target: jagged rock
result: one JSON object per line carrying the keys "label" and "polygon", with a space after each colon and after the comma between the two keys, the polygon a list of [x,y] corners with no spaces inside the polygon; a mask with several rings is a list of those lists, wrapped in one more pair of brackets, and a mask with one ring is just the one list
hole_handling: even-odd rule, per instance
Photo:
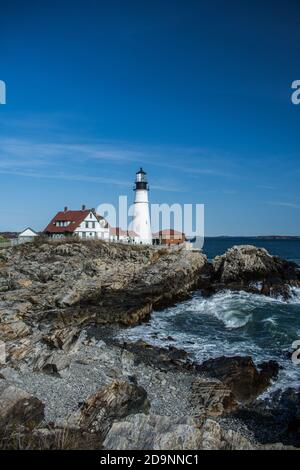
{"label": "jagged rock", "polygon": [[274,361],[265,362],[261,364],[262,368],[261,371],[258,371],[251,357],[247,356],[241,357],[242,356],[228,357],[223,356],[205,361],[199,366],[197,368],[199,372],[204,373],[211,377],[217,378],[230,388],[238,400],[247,401],[254,399],[266,389],[270,384],[271,380],[277,377],[279,369],[279,365]]}
{"label": "jagged rock", "polygon": [[202,426],[195,420],[191,418],[176,418],[163,416],[138,414],[128,417],[124,421],[114,423],[107,436],[103,444],[105,449],[109,450],[113,449],[118,450],[222,450],[232,448],[242,450],[248,450],[257,448],[248,439],[233,431],[224,431],[218,423],[210,419],[206,420]]}
{"label": "jagged rock", "polygon": [[44,418],[44,404],[39,400],[25,391],[13,386],[7,386],[4,389],[2,385],[2,391],[0,388],[0,423],[2,427],[11,427],[20,425],[31,428],[40,423]]}
{"label": "jagged rock", "polygon": [[15,304],[23,302],[29,303],[30,307],[24,318],[20,316],[15,319],[24,321],[28,329],[33,321],[42,322],[51,322],[54,328],[80,325],[94,322],[96,317],[98,323],[120,323],[128,325],[136,324],[148,317],[153,309],[170,304],[187,295],[201,283],[199,276],[208,265],[206,257],[200,253],[194,253],[183,250],[174,252],[167,250],[157,250],[150,247],[115,244],[110,244],[99,241],[84,242],[73,240],[44,243],[26,244],[9,248],[2,253],[5,260],[5,268],[0,271],[0,288],[3,283],[6,293],[3,303],[3,311],[7,310],[9,303]]}
{"label": "jagged rock", "polygon": [[199,275],[207,264],[207,257],[200,253],[190,253],[184,250],[166,254],[157,259],[155,263],[146,265],[142,271],[138,271],[126,285],[122,289],[114,290],[103,287],[101,298],[101,320],[118,322],[127,326],[136,324],[148,318],[153,308],[163,308],[187,296],[190,291],[199,287],[200,283]]}
{"label": "jagged rock", "polygon": [[164,416],[137,414],[127,418],[123,421],[114,423],[107,436],[103,444],[105,449],[128,450],[179,450],[198,449],[201,445],[201,432],[196,427],[196,422],[191,418],[172,418]]}
{"label": "jagged rock", "polygon": [[209,380],[201,378],[197,378],[192,385],[192,395],[191,399],[194,407],[198,414],[202,417],[217,416],[230,412],[237,407],[237,403],[231,389],[218,380]]}
{"label": "jagged rock", "polygon": [[268,445],[261,445],[251,441],[251,440],[238,432],[231,429],[225,429],[217,422],[211,419],[207,419],[202,425],[197,420],[190,418],[181,418],[153,415],[136,414],[128,417],[122,421],[114,423],[109,431],[103,444],[104,450],[213,450],[291,450],[295,448],[285,446],[279,443]]}
{"label": "jagged rock", "polygon": [[295,389],[289,388],[284,391],[280,390],[275,391],[267,398],[263,400],[257,400],[249,406],[244,407],[236,411],[233,415],[244,422],[254,434],[257,439],[264,444],[269,443],[281,442],[286,445],[300,447],[300,389]]}
{"label": "jagged rock", "polygon": [[193,367],[193,363],[190,360],[186,351],[177,348],[172,346],[165,348],[152,345],[142,340],[140,340],[133,343],[129,343],[125,342],[122,345],[125,349],[134,353],[136,358],[136,363],[141,362],[148,363],[154,365],[160,369],[174,369],[183,368],[190,369]]}
{"label": "jagged rock", "polygon": [[150,407],[146,392],[143,388],[131,383],[121,380],[115,380],[108,385],[102,388],[93,395],[88,398],[81,407],[79,411],[73,414],[69,421],[69,426],[78,426],[82,429],[92,433],[96,433],[105,436],[110,428],[113,421],[117,419],[121,419],[131,413],[143,412],[147,412]]}
{"label": "jagged rock", "polygon": [[208,419],[204,424],[202,430],[202,445],[201,449],[206,450],[256,450],[257,446],[249,441],[249,440],[237,432],[229,429],[222,429],[220,424],[210,419]]}
{"label": "jagged rock", "polygon": [[282,295],[285,297],[289,296],[289,286],[300,286],[300,267],[295,263],[287,261],[275,256],[271,256],[264,248],[259,248],[249,245],[240,246],[235,246],[228,250],[225,254],[216,257],[213,261],[213,269],[214,273],[213,278],[214,282],[235,289],[246,289],[266,295]]}
{"label": "jagged rock", "polygon": [[[45,393],[50,419],[65,418],[64,411],[73,412],[77,402],[94,392],[94,382],[86,388],[85,365],[99,386],[110,383],[88,399],[72,417],[74,433],[85,433],[95,437],[100,444],[114,421],[127,418],[121,425],[132,432],[124,445],[143,445],[141,436],[154,448],[178,448],[198,446],[205,448],[247,447],[240,434],[233,434],[208,421],[202,428],[201,423],[208,415],[217,416],[235,408],[234,394],[240,399],[249,400],[265,389],[278,370],[276,363],[261,364],[261,371],[249,362],[227,365],[217,378],[222,380],[224,384],[211,380],[199,383],[194,395],[201,420],[193,421],[171,417],[152,421],[145,417],[135,422],[126,417],[129,413],[144,412],[149,406],[145,391],[134,382],[140,382],[147,390],[157,413],[175,414],[178,410],[172,409],[174,397],[178,405],[180,393],[176,381],[181,374],[185,376],[181,381],[185,395],[179,407],[181,416],[190,411],[189,394],[191,382],[195,377],[195,365],[190,362],[183,352],[173,348],[151,351],[140,346],[132,350],[133,357],[123,352],[107,353],[104,346],[100,353],[94,350],[74,359],[77,353],[78,334],[86,325],[105,324],[108,330],[112,324],[134,325],[148,318],[153,308],[162,308],[186,297],[192,289],[202,288],[207,294],[225,287],[250,290],[271,295],[290,285],[298,285],[299,269],[292,264],[248,248],[235,249],[234,253],[210,265],[203,254],[183,251],[157,250],[151,247],[130,246],[97,242],[83,242],[75,240],[26,244],[0,251],[0,328],[5,345],[9,366],[20,372],[20,387],[35,391],[40,398]],[[72,375],[75,394],[71,391],[60,406],[57,398],[51,402],[56,386],[61,395],[68,390],[67,379]],[[34,372],[34,370],[60,374],[60,379]],[[161,391],[168,391],[166,400],[156,395],[156,386]],[[31,387],[32,373],[36,379]],[[97,367],[97,374],[93,375],[93,369]],[[65,370],[73,359],[70,369]],[[259,287],[254,286],[259,281]]]}
{"label": "jagged rock", "polygon": [[47,335],[43,335],[43,341],[52,349],[61,349],[67,353],[78,339],[80,335],[80,330],[76,327],[72,328],[67,328],[57,329],[51,332]]}
{"label": "jagged rock", "polygon": [[38,330],[33,330],[31,335],[25,337],[14,341],[8,341],[6,344],[6,350],[7,360],[16,364],[26,358],[27,360],[31,355],[34,356],[40,354],[41,348],[42,350],[41,343],[42,333]]}
{"label": "jagged rock", "polygon": [[43,353],[36,359],[34,367],[34,371],[43,371],[50,374],[58,374],[62,370],[66,369],[70,364],[72,360],[70,356],[62,352],[54,352],[49,354],[47,353]]}
{"label": "jagged rock", "polygon": [[101,293],[102,280],[98,279],[90,279],[83,276],[77,282],[73,283],[71,287],[66,290],[65,292],[59,293],[55,300],[57,305],[62,308],[67,307],[84,302],[99,300],[98,299]]}
{"label": "jagged rock", "polygon": [[22,338],[28,336],[31,332],[31,328],[25,323],[21,320],[15,320],[17,321],[4,322],[0,322],[0,338],[2,339],[9,340],[13,340]]}

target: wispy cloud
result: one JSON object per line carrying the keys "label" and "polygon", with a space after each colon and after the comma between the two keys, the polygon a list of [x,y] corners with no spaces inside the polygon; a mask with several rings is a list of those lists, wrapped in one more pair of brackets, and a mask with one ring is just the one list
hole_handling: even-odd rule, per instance
{"label": "wispy cloud", "polygon": [[127,187],[132,186],[132,182],[128,181],[124,181],[124,179],[116,179],[97,176],[77,174],[70,174],[62,172],[60,173],[44,173],[36,171],[6,170],[0,169],[0,174],[14,175],[17,176],[36,178],[55,179],[60,179],[70,181],[77,181],[99,183],[106,184],[110,184]]}
{"label": "wispy cloud", "polygon": [[276,201],[267,201],[264,203],[269,205],[283,207],[289,208],[300,209],[300,204],[292,203],[294,202]]}
{"label": "wispy cloud", "polygon": [[58,161],[61,159],[71,159],[77,161],[83,161],[95,159],[98,160],[104,160],[112,162],[126,162],[130,161],[135,162],[139,161],[144,155],[136,150],[126,148],[121,145],[118,147],[104,143],[94,144],[68,143],[38,142],[32,140],[16,139],[0,139],[0,157],[3,158],[13,166],[16,162],[22,164],[27,163],[40,165],[46,163],[51,164],[54,160]]}
{"label": "wispy cloud", "polygon": [[[17,176],[34,178],[41,179],[53,179],[69,181],[76,181],[92,183],[112,185],[128,188],[132,187],[132,181],[127,181],[123,179],[118,179],[106,177],[97,176],[80,174],[69,173],[65,172],[56,173],[46,172],[45,173],[37,171],[23,170],[13,169],[15,170],[2,169],[0,166],[0,174],[12,175]],[[164,186],[156,185],[152,185],[151,187],[158,190],[168,192],[184,192],[184,189],[177,186],[168,185]]]}
{"label": "wispy cloud", "polygon": [[[204,155],[204,151],[199,149],[163,147],[150,147],[130,144],[126,142],[98,142],[94,141],[90,143],[82,142],[66,142],[40,141],[33,138],[0,138],[0,169],[2,173],[41,178],[52,178],[105,183],[123,186],[128,186],[132,184],[121,179],[113,177],[114,167],[110,167],[112,178],[93,175],[85,175],[82,171],[82,166],[87,164],[91,168],[98,162],[110,163],[119,169],[120,165],[135,163],[139,165],[156,166],[172,170],[175,174],[195,176],[200,175],[230,177],[231,173],[221,170],[218,164],[209,168],[208,164],[210,157]],[[166,185],[159,183],[152,188],[164,191],[179,192],[185,191],[178,184]],[[177,162],[187,161],[186,165]],[[174,163],[169,163],[170,159]]]}
{"label": "wispy cloud", "polygon": [[273,186],[269,185],[258,185],[257,188],[259,189],[268,190],[272,191],[270,190],[276,190],[277,188]]}

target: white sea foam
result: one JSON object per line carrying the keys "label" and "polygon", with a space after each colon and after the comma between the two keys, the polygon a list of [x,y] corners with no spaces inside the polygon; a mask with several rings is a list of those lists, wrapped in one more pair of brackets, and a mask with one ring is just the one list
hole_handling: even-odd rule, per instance
{"label": "white sea foam", "polygon": [[298,338],[299,324],[297,320],[298,314],[298,304],[300,307],[300,289],[292,288],[292,298],[288,301],[281,299],[243,292],[222,291],[208,298],[203,297],[200,293],[196,293],[192,298],[162,311],[154,312],[149,322],[137,326],[123,331],[120,335],[127,340],[134,341],[143,339],[151,344],[164,347],[173,345],[190,353],[197,361],[201,362],[206,359],[220,356],[251,355],[256,363],[264,361],[275,359],[283,366],[278,379],[269,390],[269,392],[281,387],[292,386],[300,382],[300,366],[294,367],[286,353],[291,346],[290,337]]}
{"label": "white sea foam", "polygon": [[[252,307],[249,303],[249,299],[247,293],[233,293],[230,291],[223,291],[209,298],[198,297],[194,299],[194,301],[189,307],[189,309],[200,314],[213,315],[219,320],[223,322],[226,328],[240,328],[246,325],[251,319],[251,311]],[[241,308],[241,304],[247,305],[247,313],[243,312]]]}
{"label": "white sea foam", "polygon": [[300,304],[300,288],[292,287],[290,289],[291,294],[291,298],[288,301],[288,303],[295,304]]}
{"label": "white sea foam", "polygon": [[269,317],[268,317],[262,320],[263,323],[269,323],[273,325],[273,326],[277,326],[277,321],[271,316]]}

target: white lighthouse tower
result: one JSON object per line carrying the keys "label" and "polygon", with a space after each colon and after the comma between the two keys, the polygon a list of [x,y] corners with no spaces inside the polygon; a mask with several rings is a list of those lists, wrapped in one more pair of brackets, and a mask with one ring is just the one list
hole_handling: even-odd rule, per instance
{"label": "white lighthouse tower", "polygon": [[136,178],[134,187],[135,195],[134,206],[133,211],[132,230],[138,235],[140,243],[145,244],[152,244],[152,237],[150,220],[149,207],[148,195],[149,189],[146,174],[142,168],[136,173]]}

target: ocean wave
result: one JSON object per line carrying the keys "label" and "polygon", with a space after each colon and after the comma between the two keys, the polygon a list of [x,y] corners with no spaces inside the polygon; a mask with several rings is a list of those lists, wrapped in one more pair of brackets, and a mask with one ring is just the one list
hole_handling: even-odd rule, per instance
{"label": "ocean wave", "polygon": [[[244,326],[253,319],[252,312],[259,308],[267,309],[268,305],[271,309],[276,305],[300,305],[300,288],[292,287],[290,289],[291,296],[288,300],[281,297],[272,297],[256,294],[249,293],[242,291],[238,292],[234,292],[226,290],[216,294],[209,299],[199,303],[198,306],[199,311],[204,309],[215,316],[224,323],[225,327],[230,328],[240,328]],[[268,322],[276,326],[276,318],[269,316],[261,321]]]}
{"label": "ocean wave", "polygon": [[207,298],[199,292],[195,293],[190,299],[161,311],[154,312],[148,322],[122,331],[120,335],[128,341],[135,341],[142,339],[153,345],[164,347],[175,346],[188,352],[196,361],[200,363],[207,359],[221,356],[250,355],[257,364],[269,360],[276,360],[282,367],[278,379],[267,392],[269,393],[277,388],[285,388],[300,382],[300,366],[294,367],[288,353],[294,340],[299,338],[300,324],[300,289],[291,288],[292,297],[288,301],[278,298],[274,298],[252,293],[225,290]]}
{"label": "ocean wave", "polygon": [[[208,298],[205,298],[201,296],[195,296],[192,300],[189,305],[185,305],[185,309],[203,314],[212,315],[224,323],[225,327],[230,329],[235,328],[242,328],[252,321],[253,317],[252,312],[259,308],[265,308],[274,304],[279,304],[300,303],[300,289],[293,289],[293,297],[287,301],[280,298],[276,298],[250,293],[243,291],[238,292],[227,290],[222,291]],[[269,316],[268,321],[276,321]],[[176,315],[178,312],[175,310],[172,312]]]}
{"label": "ocean wave", "polygon": [[226,328],[240,328],[246,325],[252,318],[251,311],[254,307],[249,301],[249,296],[246,292],[237,293],[230,291],[223,291],[216,294],[209,298],[198,297],[194,298],[194,302],[189,306],[191,310],[200,314],[211,315],[215,316],[219,320],[223,322]]}
{"label": "ocean wave", "polygon": [[287,302],[287,303],[296,304],[300,304],[300,288],[295,287],[291,287],[290,289],[291,297]]}

